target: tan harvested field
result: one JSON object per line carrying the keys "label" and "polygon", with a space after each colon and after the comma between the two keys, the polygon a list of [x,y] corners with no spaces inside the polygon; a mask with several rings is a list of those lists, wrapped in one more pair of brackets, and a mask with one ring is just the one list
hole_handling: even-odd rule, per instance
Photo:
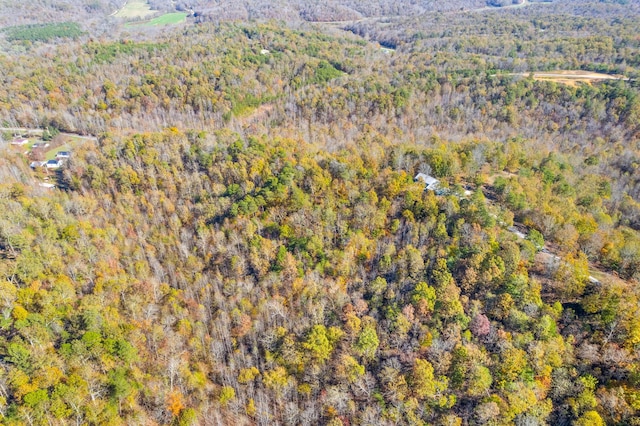
{"label": "tan harvested field", "polygon": [[121,18],[144,18],[155,13],[150,7],[146,0],[128,0],[126,3],[114,16]]}
{"label": "tan harvested field", "polygon": [[[589,84],[594,81],[609,80],[627,80],[626,77],[618,75],[612,75],[586,71],[574,70],[565,70],[563,71],[535,72],[532,73],[535,80],[544,81],[552,81],[572,86],[574,86],[578,83],[584,83]],[[531,73],[521,73],[522,76],[529,76]]]}

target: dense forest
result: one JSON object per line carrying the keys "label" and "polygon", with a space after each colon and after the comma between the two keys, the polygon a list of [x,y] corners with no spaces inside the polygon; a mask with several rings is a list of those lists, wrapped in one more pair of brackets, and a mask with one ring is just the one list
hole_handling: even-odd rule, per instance
{"label": "dense forest", "polygon": [[[418,0],[373,0],[364,2],[353,0],[329,0],[321,2],[310,0],[149,0],[148,3],[152,10],[161,12],[178,11],[192,11],[198,21],[262,20],[275,19],[288,20],[288,22],[303,21],[319,22],[328,21],[346,21],[372,17],[411,16],[427,12],[441,12],[468,9],[478,9],[488,5],[499,6],[505,5],[485,0]],[[94,26],[94,31],[109,22],[108,17],[126,4],[127,0],[75,0],[62,2],[53,0],[38,0],[24,4],[11,0],[0,0],[0,26],[49,22],[63,22],[72,18],[88,26]]]}
{"label": "dense forest", "polygon": [[[640,185],[640,4],[574,0],[550,3],[394,2],[195,2],[173,7],[195,10],[188,23],[163,30],[119,27],[108,6],[93,1],[96,23],[71,37],[4,37],[0,57],[0,121],[7,130],[0,137],[0,423],[9,425],[134,424],[519,425],[640,425]],[[31,170],[22,150],[9,146],[21,127],[98,137],[79,143],[58,171]],[[556,76],[568,71],[597,72],[592,79],[567,81]],[[438,178],[438,191],[426,190],[418,172]],[[74,12],[90,6],[78,0],[67,7]],[[28,8],[13,24],[30,21]],[[56,189],[41,186],[46,177]]]}

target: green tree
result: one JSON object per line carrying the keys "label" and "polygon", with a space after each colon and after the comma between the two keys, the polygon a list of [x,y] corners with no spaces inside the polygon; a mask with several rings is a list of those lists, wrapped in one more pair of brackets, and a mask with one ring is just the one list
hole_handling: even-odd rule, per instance
{"label": "green tree", "polygon": [[527,240],[533,243],[537,251],[538,250],[539,251],[543,249],[545,245],[544,237],[539,231],[535,229],[531,229],[528,233],[527,236]]}
{"label": "green tree", "polygon": [[315,325],[308,334],[306,340],[302,343],[303,348],[310,352],[313,359],[323,364],[330,357],[333,350],[333,346],[327,336],[327,328],[323,325]]}
{"label": "green tree", "polygon": [[380,343],[376,330],[375,324],[375,320],[369,317],[366,324],[363,327],[361,332],[359,333],[355,343],[355,348],[358,353],[365,358],[371,360],[374,356]]}

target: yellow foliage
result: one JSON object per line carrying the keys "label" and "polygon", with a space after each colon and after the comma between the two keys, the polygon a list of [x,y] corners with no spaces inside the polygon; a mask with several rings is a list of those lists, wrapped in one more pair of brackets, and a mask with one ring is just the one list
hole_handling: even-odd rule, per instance
{"label": "yellow foliage", "polygon": [[207,380],[205,374],[200,371],[196,371],[192,372],[186,372],[187,381],[188,385],[193,389],[202,389],[205,387]]}
{"label": "yellow foliage", "polygon": [[514,382],[523,371],[527,364],[527,355],[523,350],[515,348],[512,348],[505,350],[502,356],[502,361],[500,368],[501,385],[503,386],[508,382]]}
{"label": "yellow foliage", "polygon": [[439,423],[439,425],[446,426],[458,426],[462,425],[462,419],[454,414],[448,414],[443,417]]}
{"label": "yellow foliage", "polygon": [[329,417],[335,417],[338,413],[338,412],[332,405],[326,407],[326,416]]}
{"label": "yellow foliage", "polygon": [[253,399],[254,398],[250,398],[245,408],[247,415],[252,416],[253,416],[256,414],[256,410],[255,403]]}
{"label": "yellow foliage", "polygon": [[431,346],[432,345],[433,337],[432,333],[428,331],[427,331],[424,336],[420,341],[420,347],[423,348],[427,348]]}
{"label": "yellow foliage", "polygon": [[626,399],[628,403],[632,408],[636,410],[640,410],[640,393],[635,390],[631,388],[625,388]]}
{"label": "yellow foliage", "polygon": [[263,377],[263,382],[266,387],[274,389],[281,389],[287,384],[288,376],[286,370],[282,366],[278,366],[273,369],[268,371],[265,371]]}
{"label": "yellow foliage", "polygon": [[40,383],[40,387],[47,388],[55,385],[60,382],[60,380],[64,377],[64,373],[56,366],[51,366],[44,368],[44,371],[42,375],[42,379]]}
{"label": "yellow foliage", "polygon": [[230,401],[234,399],[235,399],[235,391],[233,387],[229,386],[223,386],[220,392],[219,398],[219,402],[224,406]]}
{"label": "yellow foliage", "polygon": [[254,366],[253,367],[241,369],[239,374],[238,377],[238,382],[244,384],[249,383],[249,382],[254,380],[260,373],[258,369]]}
{"label": "yellow foliage", "polygon": [[512,419],[519,414],[523,413],[536,404],[537,399],[533,390],[528,388],[524,384],[520,383],[514,389],[510,389],[507,395],[508,405],[508,410],[505,414],[508,418]]}
{"label": "yellow foliage", "polygon": [[172,414],[172,415],[177,417],[180,413],[184,406],[181,393],[176,391],[172,391],[168,396],[167,401],[167,408]]}
{"label": "yellow foliage", "polygon": [[309,384],[305,383],[301,384],[300,384],[297,389],[299,394],[306,395],[310,395],[311,391],[311,387]]}
{"label": "yellow foliage", "polygon": [[587,411],[576,421],[574,423],[575,426],[604,426],[605,424],[600,415],[595,411]]}
{"label": "yellow foliage", "polygon": [[20,305],[17,305],[13,308],[12,313],[12,317],[17,321],[26,319],[28,315],[28,311]]}
{"label": "yellow foliage", "polygon": [[359,317],[354,313],[348,313],[347,315],[346,313],[345,326],[346,330],[351,334],[354,335],[358,334],[361,330],[361,321]]}
{"label": "yellow foliage", "polygon": [[364,375],[365,370],[364,366],[360,365],[356,360],[356,359],[349,355],[343,354],[340,359],[340,362],[337,369],[337,374],[341,377],[345,379],[350,383],[352,383],[356,381],[358,377]]}
{"label": "yellow foliage", "polygon": [[631,317],[628,326],[628,335],[625,343],[629,347],[633,348],[640,343],[640,319],[635,315]]}

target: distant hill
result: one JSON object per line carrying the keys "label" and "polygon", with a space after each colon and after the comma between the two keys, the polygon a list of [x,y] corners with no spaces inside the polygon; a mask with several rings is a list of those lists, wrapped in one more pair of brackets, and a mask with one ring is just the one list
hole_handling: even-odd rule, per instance
{"label": "distant hill", "polygon": [[258,1],[246,0],[242,1],[224,0],[211,2],[203,0],[195,1],[183,0],[178,2],[178,7],[190,5],[200,20],[252,19],[299,19],[316,22],[356,20],[371,17],[396,16],[406,16],[419,14],[427,12],[441,12],[464,9],[471,9],[486,6],[485,0],[478,0],[430,1],[426,0],[415,1],[407,0],[394,1],[386,0],[378,0],[365,2],[352,0],[333,0],[322,2],[307,0],[266,0]]}
{"label": "distant hill", "polygon": [[0,0],[0,27],[6,27],[24,24],[47,23],[55,22],[76,21],[82,23],[98,20],[108,16],[120,6],[121,1],[109,0],[71,0],[63,2],[51,0],[38,0],[26,2],[21,2],[9,0]]}
{"label": "distant hill", "polygon": [[[166,11],[193,11],[200,22],[238,20],[261,20],[278,19],[290,21],[299,20],[317,22],[355,20],[370,17],[397,16],[409,16],[431,11],[436,12],[478,8],[486,6],[486,0],[456,0],[450,1],[416,0],[377,0],[364,2],[353,0],[332,0],[320,2],[308,0],[179,0],[150,0],[149,4],[153,10]],[[0,0],[0,28],[22,24],[75,21],[85,24],[105,19],[125,4],[125,0],[70,0],[63,3],[52,0],[39,0],[32,2],[17,2],[9,0]]]}

